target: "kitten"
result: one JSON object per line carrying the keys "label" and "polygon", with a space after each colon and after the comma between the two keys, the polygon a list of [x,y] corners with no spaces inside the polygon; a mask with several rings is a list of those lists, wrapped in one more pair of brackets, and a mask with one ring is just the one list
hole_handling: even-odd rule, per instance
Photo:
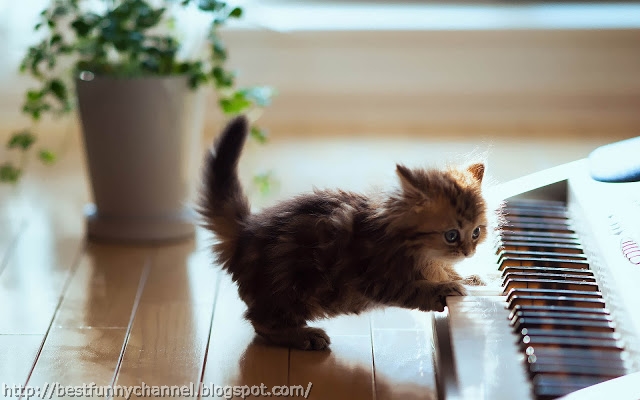
{"label": "kitten", "polygon": [[248,132],[248,123],[245,117],[237,117],[228,124],[206,157],[202,192],[198,207],[204,226],[216,234],[218,242],[214,246],[217,260],[238,285],[239,295],[249,308],[244,315],[252,324],[257,334],[275,344],[307,350],[324,350],[331,342],[324,330],[307,326],[308,321],[345,314],[356,314],[377,306],[395,306],[426,311],[443,311],[447,296],[466,295],[464,284],[482,284],[476,276],[464,279],[453,270],[453,264],[474,254],[476,246],[486,238],[486,205],[481,192],[484,165],[480,162],[465,169],[419,170],[396,165],[401,189],[378,199],[340,190],[319,190],[292,198],[253,215],[237,174],[238,161]]}

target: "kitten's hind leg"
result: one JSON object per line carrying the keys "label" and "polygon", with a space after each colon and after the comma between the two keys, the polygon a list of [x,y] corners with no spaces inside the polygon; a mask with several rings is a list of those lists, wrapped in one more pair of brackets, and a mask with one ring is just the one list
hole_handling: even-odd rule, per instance
{"label": "kitten's hind leg", "polygon": [[302,350],[323,350],[327,349],[330,343],[330,338],[323,329],[311,327],[304,325],[292,327],[265,327],[253,322],[254,328],[257,334],[273,344],[290,347]]}

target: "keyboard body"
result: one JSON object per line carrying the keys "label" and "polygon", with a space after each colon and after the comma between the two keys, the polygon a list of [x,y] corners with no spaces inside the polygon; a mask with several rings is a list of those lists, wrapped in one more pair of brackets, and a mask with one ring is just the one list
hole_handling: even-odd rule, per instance
{"label": "keyboard body", "polygon": [[[439,399],[555,399],[603,386],[598,382],[615,383],[640,372],[640,183],[605,183],[592,180],[586,160],[580,160],[515,180],[489,190],[486,195],[493,204],[504,200],[506,224],[496,236],[496,244],[488,243],[470,263],[495,272],[487,287],[471,288],[469,296],[448,298],[446,312],[434,314],[435,359]],[[633,386],[635,391],[611,394],[617,399],[640,399],[640,376]]]}

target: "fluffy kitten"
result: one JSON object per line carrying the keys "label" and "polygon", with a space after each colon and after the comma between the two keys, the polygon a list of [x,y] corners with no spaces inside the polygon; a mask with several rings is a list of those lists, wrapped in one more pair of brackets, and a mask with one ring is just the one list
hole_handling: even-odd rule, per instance
{"label": "fluffy kitten", "polygon": [[464,279],[452,269],[454,263],[474,254],[476,246],[486,238],[486,205],[481,192],[484,164],[475,164],[465,169],[433,170],[413,170],[397,164],[400,189],[379,199],[344,191],[319,190],[290,199],[253,215],[237,174],[237,165],[249,129],[245,117],[238,117],[229,123],[205,159],[203,189],[198,208],[205,227],[216,234],[218,242],[213,246],[218,261],[238,285],[240,298],[249,306],[245,316],[252,324],[257,334],[276,344],[307,350],[325,349],[331,341],[323,330],[306,326],[308,321],[344,314],[358,313],[376,306],[387,305],[427,311],[444,309],[446,296],[466,295],[464,284],[481,284],[476,276]]}

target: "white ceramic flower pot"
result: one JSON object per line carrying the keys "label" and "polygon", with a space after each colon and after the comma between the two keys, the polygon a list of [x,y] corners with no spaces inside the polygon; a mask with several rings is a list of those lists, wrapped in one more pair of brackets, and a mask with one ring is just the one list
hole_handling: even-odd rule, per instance
{"label": "white ceramic flower pot", "polygon": [[194,235],[194,218],[188,204],[196,172],[198,153],[202,131],[204,98],[201,91],[194,92],[189,88],[186,76],[125,79],[94,76],[86,73],[75,81],[92,193],[94,202],[87,210],[87,234],[90,239],[140,242],[174,240],[188,238]]}

